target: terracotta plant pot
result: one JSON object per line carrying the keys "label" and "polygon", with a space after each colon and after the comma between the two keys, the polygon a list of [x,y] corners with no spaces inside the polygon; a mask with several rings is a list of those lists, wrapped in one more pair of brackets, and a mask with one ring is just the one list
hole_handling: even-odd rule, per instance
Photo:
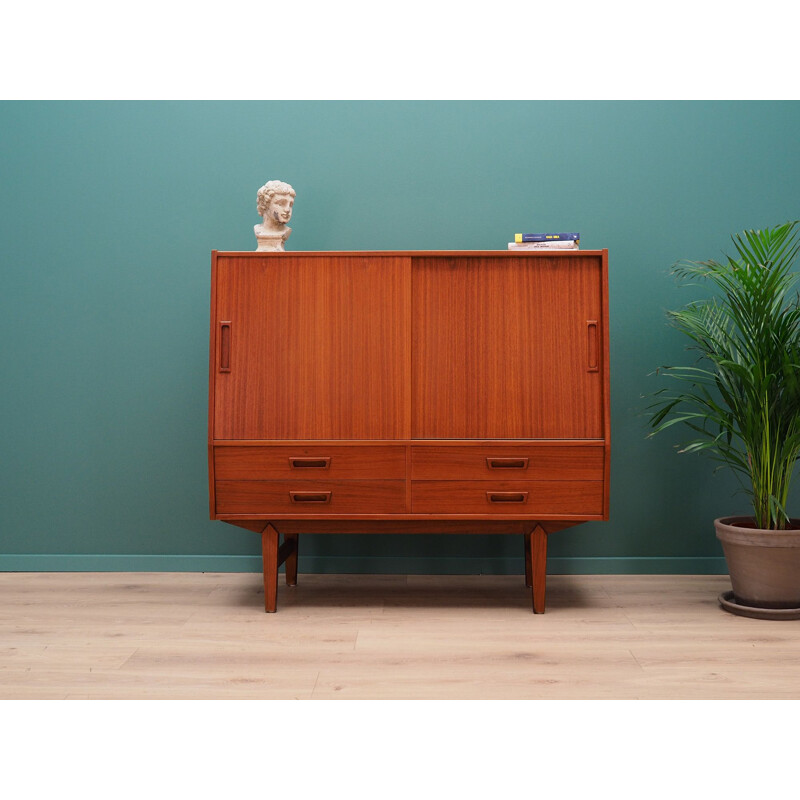
{"label": "terracotta plant pot", "polygon": [[794,519],[789,522],[794,528],[783,531],[756,529],[751,517],[728,517],[715,520],[716,535],[722,544],[730,575],[735,603],[743,607],[766,609],[800,609],[800,520]]}

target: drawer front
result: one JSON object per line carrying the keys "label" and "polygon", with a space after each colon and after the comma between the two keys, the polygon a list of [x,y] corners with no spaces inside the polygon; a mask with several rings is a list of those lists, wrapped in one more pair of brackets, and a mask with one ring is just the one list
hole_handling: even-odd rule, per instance
{"label": "drawer front", "polygon": [[216,480],[293,480],[376,479],[404,479],[406,474],[406,449],[400,446],[343,446],[302,445],[292,446],[217,446],[214,452]]}
{"label": "drawer front", "polygon": [[603,481],[413,481],[412,486],[412,513],[497,515],[545,517],[549,515],[581,515],[594,516],[603,514]]}
{"label": "drawer front", "polygon": [[216,510],[218,514],[381,514],[402,513],[407,512],[405,480],[350,481],[319,480],[314,482],[302,481],[237,481],[217,480],[216,485]]}
{"label": "drawer front", "polygon": [[411,479],[434,480],[543,480],[602,481],[604,472],[604,446],[549,446],[511,445],[443,446],[412,446],[411,461]]}

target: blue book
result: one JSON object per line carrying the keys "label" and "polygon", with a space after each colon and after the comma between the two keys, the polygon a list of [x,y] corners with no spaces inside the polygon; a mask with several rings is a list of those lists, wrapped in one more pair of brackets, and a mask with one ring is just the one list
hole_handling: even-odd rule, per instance
{"label": "blue book", "polygon": [[532,242],[561,241],[580,241],[580,233],[571,232],[569,233],[514,233],[514,239],[515,243]]}

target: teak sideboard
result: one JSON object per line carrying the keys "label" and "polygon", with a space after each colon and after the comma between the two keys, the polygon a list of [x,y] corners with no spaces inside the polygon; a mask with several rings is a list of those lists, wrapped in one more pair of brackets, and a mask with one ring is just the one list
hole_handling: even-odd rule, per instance
{"label": "teak sideboard", "polygon": [[286,583],[295,586],[300,533],[518,533],[524,540],[526,585],[532,588],[533,612],[544,613],[548,535],[583,522],[608,519],[609,473],[608,250],[544,251],[213,252],[210,347],[209,470],[211,517],[261,534],[266,611],[276,611],[279,566],[285,562]]}

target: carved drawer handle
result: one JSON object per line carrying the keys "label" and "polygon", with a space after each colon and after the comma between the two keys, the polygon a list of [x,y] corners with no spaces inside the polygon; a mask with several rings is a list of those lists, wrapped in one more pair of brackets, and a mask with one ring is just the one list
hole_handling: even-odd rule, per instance
{"label": "carved drawer handle", "polygon": [[487,465],[489,469],[527,469],[529,461],[529,457],[519,458],[495,458],[487,457],[486,459]]}
{"label": "carved drawer handle", "polygon": [[486,492],[487,498],[490,503],[527,503],[528,492]]}
{"label": "carved drawer handle", "polygon": [[331,491],[314,492],[304,491],[289,491],[292,503],[330,503],[332,494]]}
{"label": "carved drawer handle", "polygon": [[297,469],[304,468],[314,468],[327,469],[330,467],[331,459],[330,457],[309,458],[310,457],[289,457],[290,466]]}

